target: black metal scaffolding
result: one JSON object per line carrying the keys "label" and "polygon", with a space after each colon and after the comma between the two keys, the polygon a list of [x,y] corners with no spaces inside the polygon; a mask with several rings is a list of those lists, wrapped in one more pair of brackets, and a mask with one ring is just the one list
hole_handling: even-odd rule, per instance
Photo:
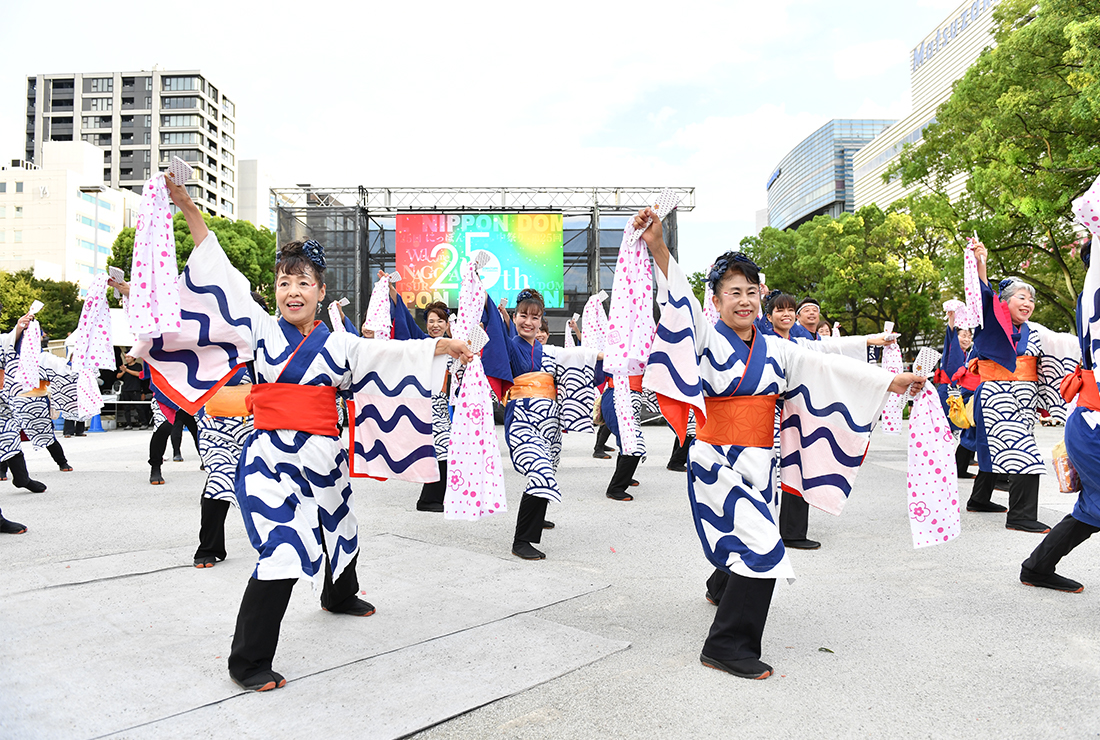
{"label": "black metal scaffolding", "polygon": [[[364,314],[378,269],[395,270],[396,216],[400,213],[479,213],[550,212],[563,214],[564,268],[564,308],[546,311],[554,332],[560,332],[567,317],[580,312],[589,295],[611,289],[616,260],[625,221],[639,209],[654,203],[662,188],[591,187],[587,188],[459,187],[429,188],[333,188],[304,186],[272,189],[277,207],[279,244],[296,239],[315,238],[327,248],[327,300],[349,299],[346,313],[358,323]],[[677,253],[677,213],[694,209],[694,188],[673,188],[680,195],[679,207],[664,220],[665,237],[674,257]]]}

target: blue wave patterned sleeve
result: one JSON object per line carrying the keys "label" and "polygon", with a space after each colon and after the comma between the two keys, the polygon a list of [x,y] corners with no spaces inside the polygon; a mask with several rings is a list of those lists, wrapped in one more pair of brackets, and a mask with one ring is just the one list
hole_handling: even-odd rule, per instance
{"label": "blue wave patterned sleeve", "polygon": [[181,317],[181,331],[138,342],[130,353],[146,360],[162,378],[161,390],[181,408],[194,414],[240,366],[252,360],[261,348],[256,339],[258,325],[274,326],[276,321],[252,299],[249,281],[230,263],[212,230],[190,256],[186,267],[179,277]]}

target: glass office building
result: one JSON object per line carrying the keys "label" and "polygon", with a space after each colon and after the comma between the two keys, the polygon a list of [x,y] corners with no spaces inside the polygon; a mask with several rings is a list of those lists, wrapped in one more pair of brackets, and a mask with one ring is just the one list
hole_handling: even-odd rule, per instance
{"label": "glass office building", "polygon": [[853,160],[856,153],[884,129],[893,124],[895,120],[859,119],[835,119],[824,125],[792,149],[776,167],[767,182],[769,226],[779,229],[794,228],[819,215],[837,216],[853,210],[854,195]]}

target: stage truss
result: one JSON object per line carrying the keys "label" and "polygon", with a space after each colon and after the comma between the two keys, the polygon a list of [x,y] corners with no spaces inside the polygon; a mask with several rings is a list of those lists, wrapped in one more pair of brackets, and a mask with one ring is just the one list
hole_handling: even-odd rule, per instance
{"label": "stage truss", "polygon": [[[327,300],[347,297],[356,322],[363,316],[377,271],[395,269],[395,218],[399,213],[524,212],[559,212],[566,218],[564,267],[566,274],[566,308],[548,310],[554,332],[561,331],[565,318],[580,310],[588,295],[610,288],[624,218],[653,203],[664,188],[651,187],[319,187],[301,185],[291,188],[272,188],[278,216],[278,242],[314,238],[326,245],[327,266]],[[673,255],[677,254],[677,212],[693,210],[695,203],[694,187],[671,188],[679,197],[679,207],[664,220],[665,236]]]}

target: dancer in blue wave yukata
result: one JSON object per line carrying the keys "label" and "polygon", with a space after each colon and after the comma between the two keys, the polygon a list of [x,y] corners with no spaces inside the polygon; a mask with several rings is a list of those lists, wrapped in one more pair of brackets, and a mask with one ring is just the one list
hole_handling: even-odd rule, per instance
{"label": "dancer in blue wave yukata", "polygon": [[[184,189],[166,177],[171,198],[184,214],[196,245],[180,278],[182,331],[136,345],[133,351],[150,362],[158,386],[186,410],[196,411],[244,364],[253,359],[256,376],[248,398],[255,428],[245,443],[236,480],[236,493],[247,531],[260,556],[241,603],[228,664],[232,679],[245,689],[263,691],[285,686],[285,678],[271,669],[283,616],[298,578],[311,581],[326,611],[361,616],[373,615],[375,607],[359,598],[355,566],[358,553],[357,521],[353,511],[347,451],[338,433],[336,391],[347,390],[378,401],[363,410],[391,417],[387,439],[364,440],[367,464],[376,464],[380,454],[397,475],[425,450],[415,424],[404,424],[411,403],[427,404],[434,379],[442,383],[443,354],[466,360],[472,357],[466,344],[448,339],[394,342],[363,339],[345,331],[333,333],[315,318],[325,294],[323,248],[316,242],[292,242],[279,248],[275,289],[280,319],[268,315],[251,297],[248,281],[233,267]],[[431,454],[429,428],[427,454]]]}
{"label": "dancer in blue wave yukata", "polygon": [[703,665],[746,678],[761,679],[771,675],[772,667],[761,661],[761,640],[776,579],[794,576],[777,524],[776,456],[773,449],[776,402],[784,400],[781,439],[783,486],[803,495],[810,504],[838,514],[865,453],[872,427],[891,392],[903,392],[911,385],[922,387],[925,379],[908,372],[894,375],[859,361],[804,349],[796,343],[758,331],[754,324],[760,308],[759,269],[745,256],[733,251],[720,256],[709,276],[720,319],[715,326],[707,321],[689,283],[664,243],[660,220],[647,207],[633,219],[657,264],[657,298],[662,314],[643,385],[657,393],[663,413],[682,437],[690,407],[699,419],[696,439],[689,448],[688,491],[692,514],[704,553],[716,569],[708,582],[708,595],[718,608],[700,657]]}

